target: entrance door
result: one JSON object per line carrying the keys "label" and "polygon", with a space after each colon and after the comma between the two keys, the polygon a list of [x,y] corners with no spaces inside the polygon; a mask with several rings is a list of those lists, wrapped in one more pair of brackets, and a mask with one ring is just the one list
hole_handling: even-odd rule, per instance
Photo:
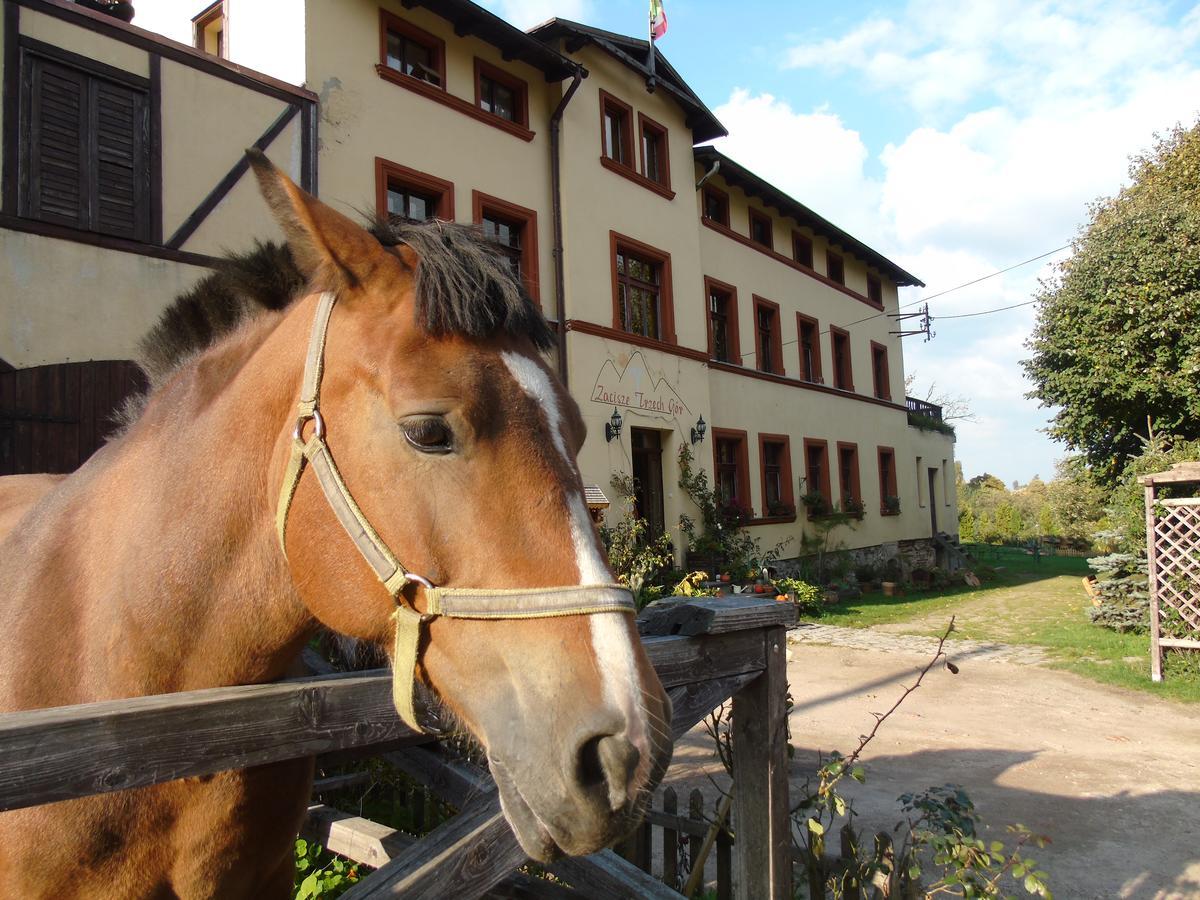
{"label": "entrance door", "polygon": [[635,494],[636,514],[646,520],[650,537],[657,537],[664,532],[665,518],[664,507],[661,433],[653,430],[632,428],[631,433],[633,476],[635,480]]}
{"label": "entrance door", "polygon": [[938,533],[936,482],[939,469],[929,467],[928,472],[929,502],[932,532],[935,537]]}

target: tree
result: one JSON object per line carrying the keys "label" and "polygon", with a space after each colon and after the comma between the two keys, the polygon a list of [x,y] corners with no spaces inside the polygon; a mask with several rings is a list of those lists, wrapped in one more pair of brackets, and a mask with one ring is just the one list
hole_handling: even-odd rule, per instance
{"label": "tree", "polygon": [[[978,419],[970,408],[968,399],[960,395],[949,394],[938,388],[936,381],[932,381],[924,392],[924,397],[918,398],[942,408],[942,420],[946,422],[957,421],[974,422]],[[907,396],[917,397],[920,392],[915,388],[917,376],[916,370],[905,375],[905,391]]]}
{"label": "tree", "polygon": [[1146,155],[1131,160],[1130,183],[1115,198],[1103,199],[1090,206],[1090,221],[1073,243],[1072,254],[1038,290],[1038,321],[1027,345],[1033,355],[1022,364],[1035,387],[1028,396],[1056,409],[1049,432],[1083,455],[1105,484],[1115,484],[1129,459],[1139,454],[1150,427],[1189,439],[1200,436],[1200,274],[1200,121],[1187,130],[1177,126]]}

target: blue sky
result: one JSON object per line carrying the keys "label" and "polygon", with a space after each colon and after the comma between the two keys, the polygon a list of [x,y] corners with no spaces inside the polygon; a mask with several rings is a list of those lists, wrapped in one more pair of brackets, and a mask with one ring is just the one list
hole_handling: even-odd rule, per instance
{"label": "blue sky", "polygon": [[[732,133],[721,149],[921,277],[929,287],[904,292],[902,303],[940,292],[1067,244],[1085,220],[1088,203],[1121,189],[1130,157],[1151,147],[1155,133],[1195,121],[1200,109],[1200,4],[1061,0],[1016,4],[999,0],[916,0],[904,3],[852,2],[836,6],[752,0],[732,5],[709,0],[665,0],[670,27],[659,47]],[[920,397],[929,389],[966,398],[979,420],[960,424],[957,454],[968,476],[988,470],[1008,482],[1050,477],[1065,448],[1043,434],[1048,412],[1022,396],[1030,389],[1019,368],[1035,312],[1028,306],[1000,314],[934,321],[935,341],[905,340],[905,364]],[[556,14],[627,34],[644,34],[647,3],[588,0],[485,0],[485,5],[525,28]],[[967,314],[1028,301],[1060,254],[930,301],[935,317]]]}

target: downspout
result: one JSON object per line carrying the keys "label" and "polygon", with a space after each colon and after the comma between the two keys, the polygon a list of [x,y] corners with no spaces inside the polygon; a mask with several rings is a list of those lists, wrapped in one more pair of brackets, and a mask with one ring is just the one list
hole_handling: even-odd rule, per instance
{"label": "downspout", "polygon": [[565,388],[568,383],[565,301],[565,268],[564,264],[560,148],[560,130],[562,118],[566,108],[585,75],[583,69],[576,69],[572,82],[562,97],[550,119],[551,166],[553,225],[553,255],[555,267],[555,315],[558,323],[557,338],[558,374]]}

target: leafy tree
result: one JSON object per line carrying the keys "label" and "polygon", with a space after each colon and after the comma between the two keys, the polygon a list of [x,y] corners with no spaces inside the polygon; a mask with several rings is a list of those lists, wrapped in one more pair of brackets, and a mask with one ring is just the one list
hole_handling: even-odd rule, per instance
{"label": "leafy tree", "polygon": [[1147,154],[1131,160],[1130,183],[1114,198],[1103,199],[1090,206],[1090,222],[1073,243],[1073,253],[1038,290],[1038,322],[1027,345],[1033,355],[1022,364],[1035,387],[1028,396],[1056,409],[1049,433],[1082,453],[1106,484],[1115,484],[1130,457],[1138,455],[1151,418],[1155,429],[1193,439],[1200,436],[1200,281],[1200,122],[1188,129],[1176,127]]}

